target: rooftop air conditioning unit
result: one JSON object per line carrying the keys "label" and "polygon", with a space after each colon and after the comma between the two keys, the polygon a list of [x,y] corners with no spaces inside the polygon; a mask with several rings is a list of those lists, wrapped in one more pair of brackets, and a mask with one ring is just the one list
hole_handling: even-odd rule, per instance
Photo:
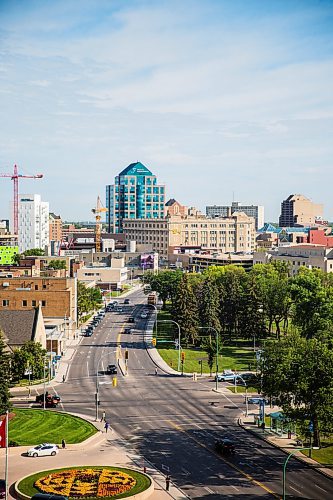
{"label": "rooftop air conditioning unit", "polygon": [[9,285],[9,282],[3,282],[3,287],[9,287],[10,283]]}

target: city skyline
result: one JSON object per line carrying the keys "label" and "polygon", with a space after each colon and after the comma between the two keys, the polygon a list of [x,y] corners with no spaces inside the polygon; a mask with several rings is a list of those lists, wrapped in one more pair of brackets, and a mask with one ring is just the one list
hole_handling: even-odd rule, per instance
{"label": "city skyline", "polygon": [[[265,205],[265,220],[277,221],[282,200],[292,193],[301,193],[315,202],[324,204],[324,217],[333,220],[330,186],[333,180],[331,161],[333,150],[331,139],[333,109],[332,102],[332,3],[328,1],[257,2],[194,1],[174,2],[130,1],[126,2],[82,1],[79,7],[76,2],[37,2],[0,2],[2,22],[1,81],[2,136],[0,154],[0,172],[11,172],[16,162],[23,173],[44,173],[44,179],[38,182],[23,180],[20,187],[20,193],[38,193],[49,202],[51,210],[68,220],[88,220],[98,193],[103,198],[105,185],[112,183],[116,173],[132,162],[141,161],[166,185],[166,199],[173,197],[185,205],[195,205],[203,211],[206,205],[231,204],[233,199],[243,203]],[[0,179],[0,218],[8,218],[13,187],[9,179]]]}

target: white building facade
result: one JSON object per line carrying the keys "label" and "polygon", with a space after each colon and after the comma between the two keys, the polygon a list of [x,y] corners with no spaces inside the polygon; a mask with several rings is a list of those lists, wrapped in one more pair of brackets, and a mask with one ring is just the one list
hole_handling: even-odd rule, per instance
{"label": "white building facade", "polygon": [[41,196],[38,194],[21,194],[19,197],[19,204],[18,208],[19,214],[19,231],[18,240],[20,253],[33,248],[40,248],[44,249],[49,243],[49,203],[41,201]]}

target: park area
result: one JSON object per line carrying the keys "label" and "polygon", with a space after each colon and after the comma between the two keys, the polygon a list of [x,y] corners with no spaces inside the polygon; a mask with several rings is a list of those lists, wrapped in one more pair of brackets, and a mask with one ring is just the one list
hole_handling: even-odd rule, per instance
{"label": "park area", "polygon": [[[81,443],[97,432],[97,429],[90,423],[78,417],[63,413],[36,409],[16,409],[10,414],[9,427],[9,444],[16,446],[31,445],[46,442],[51,442],[59,445],[63,438],[68,444]],[[36,443],[36,436],[38,436],[38,443]]]}

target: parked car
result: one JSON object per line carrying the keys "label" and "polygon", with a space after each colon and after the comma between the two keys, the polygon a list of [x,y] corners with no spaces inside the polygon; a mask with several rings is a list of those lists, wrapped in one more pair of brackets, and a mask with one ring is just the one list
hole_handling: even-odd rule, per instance
{"label": "parked car", "polygon": [[269,404],[269,401],[262,397],[251,397],[249,398],[248,399],[248,403],[251,404],[255,404],[260,405],[261,401],[264,401],[266,406],[267,405]]}
{"label": "parked car", "polygon": [[47,456],[49,455],[54,456],[59,452],[59,448],[56,444],[44,443],[43,443],[32,448],[27,451],[27,455],[33,457],[43,456]]}
{"label": "parked car", "polygon": [[124,304],[130,304],[130,299],[129,298],[125,298],[124,300]]}
{"label": "parked car", "polygon": [[219,453],[223,454],[224,455],[229,455],[234,453],[235,451],[235,446],[233,441],[227,438],[223,438],[218,440],[215,442],[215,450]]}
{"label": "parked car", "polygon": [[215,375],[215,381],[217,377],[217,380],[220,382],[230,381],[234,382],[235,377],[238,375],[236,374],[230,370],[225,370],[225,371],[220,374],[219,373],[216,377]]}
{"label": "parked car", "polygon": [[124,329],[124,333],[127,334],[131,334],[132,329],[129,327],[125,327]]}
{"label": "parked car", "polygon": [[117,374],[117,368],[115,364],[109,364],[107,367],[106,373],[109,374]]}
{"label": "parked car", "polygon": [[146,312],[142,312],[140,317],[143,319],[146,319],[148,316]]}
{"label": "parked car", "polygon": [[236,383],[239,385],[244,385],[246,384],[247,386],[252,385],[254,385],[258,383],[258,378],[255,373],[250,373],[240,373],[238,374]]}
{"label": "parked car", "polygon": [[132,316],[131,315],[128,319],[128,322],[131,323],[135,323],[135,318]]}

